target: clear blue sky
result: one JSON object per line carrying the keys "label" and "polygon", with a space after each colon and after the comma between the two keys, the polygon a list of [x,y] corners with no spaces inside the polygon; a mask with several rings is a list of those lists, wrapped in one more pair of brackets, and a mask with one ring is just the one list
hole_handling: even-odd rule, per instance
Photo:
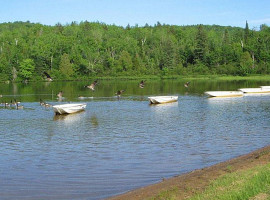
{"label": "clear blue sky", "polygon": [[217,24],[217,25],[245,27],[246,19],[250,28],[258,27],[262,24],[270,25],[270,0],[179,0],[0,0],[0,23],[6,22],[23,21],[27,21],[49,25],[54,25],[59,22],[62,24],[70,23],[73,21],[81,22],[86,20],[90,22],[96,21],[123,26],[129,24],[133,26],[137,24],[142,27],[146,23],[153,25],[157,22],[174,25],[185,25],[204,24],[210,25]]}

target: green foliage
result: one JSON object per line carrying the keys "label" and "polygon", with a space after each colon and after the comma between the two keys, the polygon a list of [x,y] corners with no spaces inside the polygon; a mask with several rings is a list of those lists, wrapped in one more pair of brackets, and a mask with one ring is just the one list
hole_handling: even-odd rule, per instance
{"label": "green foliage", "polygon": [[240,64],[239,75],[243,75],[244,76],[252,73],[253,71],[252,65],[253,63],[251,56],[250,56],[249,52],[245,51],[247,52],[242,53],[240,60]]}
{"label": "green foliage", "polygon": [[[246,28],[201,25],[189,26],[172,26],[159,23],[154,26],[145,25],[144,27],[134,26],[123,27],[85,21],[78,23],[73,22],[66,25],[57,24],[53,26],[48,26],[26,22],[4,23],[0,24],[0,73],[3,79],[16,80],[17,71],[20,78],[26,79],[42,77],[44,71],[49,71],[54,74],[54,79],[67,79],[100,76],[118,76],[151,75],[155,76],[205,74],[247,75],[252,73],[263,74],[269,74],[270,50],[270,28],[266,25],[262,25],[259,31],[250,30],[246,22]],[[26,68],[24,63],[27,58],[33,61],[29,66],[34,66],[34,70],[30,69],[20,70]]]}
{"label": "green foliage", "polygon": [[24,80],[28,80],[32,78],[35,68],[34,63],[35,62],[31,59],[25,59],[21,62],[20,67],[19,76],[23,78]]}
{"label": "green foliage", "polygon": [[63,75],[62,77],[66,78],[70,78],[74,73],[73,66],[70,62],[70,60],[68,54],[64,53],[61,57],[60,65],[59,70],[62,74]]}
{"label": "green foliage", "polygon": [[196,59],[200,62],[200,61],[204,61],[205,59],[207,48],[207,37],[202,25],[199,25],[198,27],[198,31],[196,35],[195,42],[196,42],[195,51],[195,55]]}

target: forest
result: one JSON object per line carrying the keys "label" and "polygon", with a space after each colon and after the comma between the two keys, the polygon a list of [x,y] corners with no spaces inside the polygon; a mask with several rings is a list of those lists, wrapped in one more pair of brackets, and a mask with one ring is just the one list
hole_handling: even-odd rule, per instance
{"label": "forest", "polygon": [[252,74],[270,74],[270,27],[264,24],[260,26],[260,30],[251,30],[246,22],[245,28],[213,25],[202,25],[180,26],[162,24],[158,22],[152,26],[146,25],[141,27],[128,25],[124,27],[96,22],[83,21],[79,23],[75,22],[64,25],[59,23],[53,26],[43,25],[38,23],[22,22],[4,23],[0,24],[0,81],[45,80],[44,72],[48,73],[55,80],[80,80],[95,77],[113,77],[174,76],[205,75],[231,75],[246,76]]}

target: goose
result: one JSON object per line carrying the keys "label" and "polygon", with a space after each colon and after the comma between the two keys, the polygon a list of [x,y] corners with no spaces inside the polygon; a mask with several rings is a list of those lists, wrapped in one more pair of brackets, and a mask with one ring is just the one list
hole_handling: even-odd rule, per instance
{"label": "goose", "polygon": [[40,100],[40,105],[43,106],[45,105],[45,103],[41,98]]}
{"label": "goose", "polygon": [[97,85],[98,80],[95,80],[94,82],[87,86],[83,86],[86,87],[94,91],[95,89],[96,84]]}
{"label": "goose", "polygon": [[14,104],[19,103],[20,105],[21,102],[20,101],[18,102],[15,98],[14,100]]}
{"label": "goose", "polygon": [[22,109],[25,108],[21,105],[19,105],[16,101],[16,109],[19,110],[17,109]]}
{"label": "goose", "polygon": [[60,100],[63,96],[63,92],[61,90],[57,95]]}
{"label": "goose", "polygon": [[184,85],[184,87],[188,88],[190,83],[191,82],[186,82]]}
{"label": "goose", "polygon": [[125,90],[119,90],[115,93],[119,98],[121,95]]}
{"label": "goose", "polygon": [[139,85],[140,88],[144,88],[145,83],[146,82],[142,80]]}
{"label": "goose", "polygon": [[52,105],[45,102],[41,99],[40,100],[40,105],[45,107],[48,108],[46,107],[51,107]]}
{"label": "goose", "polygon": [[53,81],[53,80],[50,75],[46,72],[44,72],[44,74],[47,78],[45,79],[48,81]]}
{"label": "goose", "polygon": [[4,104],[5,108],[10,107],[11,104],[6,102],[6,100]]}

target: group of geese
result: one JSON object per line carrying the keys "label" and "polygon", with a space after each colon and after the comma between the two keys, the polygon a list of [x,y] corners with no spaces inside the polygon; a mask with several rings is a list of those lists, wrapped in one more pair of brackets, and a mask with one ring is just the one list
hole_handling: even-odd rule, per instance
{"label": "group of geese", "polygon": [[[18,103],[15,98],[14,101],[12,99],[10,103],[4,102],[5,103],[0,103],[0,105],[4,106],[5,108],[9,108],[14,107],[17,109],[23,109],[23,108],[22,104],[21,106],[19,101]],[[95,80],[89,85],[84,86],[84,87],[92,90],[93,91],[94,91],[97,84],[98,84],[98,80]],[[48,103],[47,103],[41,99],[40,100],[40,105],[46,108],[51,107],[52,107],[52,105]],[[122,94],[126,91],[125,90],[118,90],[115,94],[119,99]],[[57,96],[60,101],[64,99],[63,95],[63,91],[60,91],[57,95]],[[46,75],[46,80],[49,81],[53,81],[53,80],[50,75],[46,72],[44,72],[45,77]],[[143,89],[145,86],[145,80],[141,80],[139,84],[139,88]],[[188,88],[190,83],[191,82],[186,82],[184,85],[184,87]],[[4,96],[0,95],[0,98]],[[79,98],[83,98],[81,95]]]}
{"label": "group of geese", "polygon": [[[23,109],[24,108],[23,105],[20,105],[20,102],[15,99],[13,100],[11,100],[10,103],[9,103],[5,101],[6,102],[1,102],[0,105],[3,106],[5,107],[3,108],[14,108],[18,110],[19,109]],[[1,98],[2,96],[3,95],[0,96]]]}

